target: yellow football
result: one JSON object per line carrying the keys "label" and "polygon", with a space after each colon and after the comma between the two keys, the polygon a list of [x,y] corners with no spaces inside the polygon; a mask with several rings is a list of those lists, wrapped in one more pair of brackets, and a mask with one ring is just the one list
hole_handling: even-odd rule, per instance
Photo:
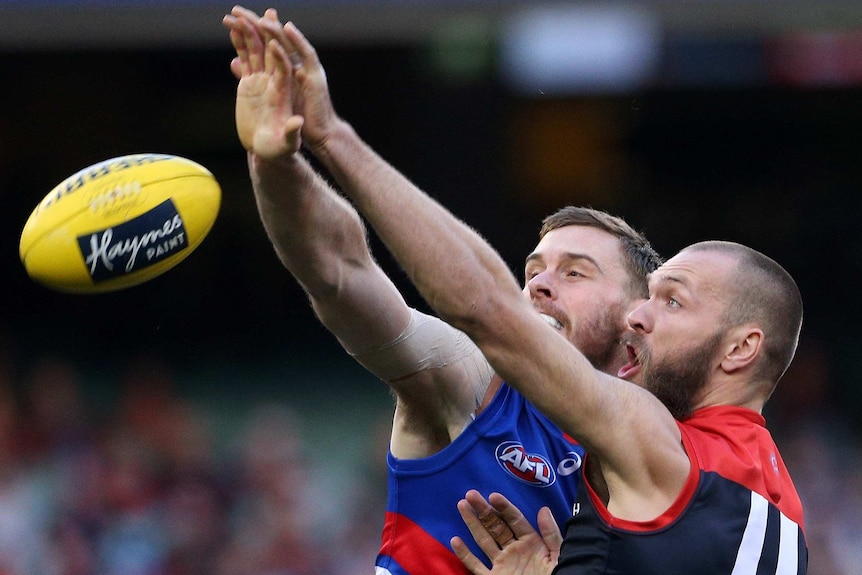
{"label": "yellow football", "polygon": [[131,287],[152,279],[171,269],[191,254],[208,234],[218,216],[221,200],[221,189],[212,173],[197,163],[185,158],[167,154],[145,153],[123,156],[99,162],[72,175],[52,189],[35,208],[24,226],[19,243],[19,255],[28,275],[38,283],[61,292],[76,293],[102,293]]}

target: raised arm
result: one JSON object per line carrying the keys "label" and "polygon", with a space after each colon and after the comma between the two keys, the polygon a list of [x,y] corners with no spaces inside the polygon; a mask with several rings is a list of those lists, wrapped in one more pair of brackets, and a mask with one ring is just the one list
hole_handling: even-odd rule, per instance
{"label": "raised arm", "polygon": [[251,178],[260,218],[281,262],[301,284],[320,320],[355,358],[392,387],[397,397],[396,419],[392,442],[393,453],[405,458],[424,457],[442,448],[466,426],[486,389],[493,373],[480,351],[466,336],[436,318],[417,313],[408,306],[394,284],[372,258],[362,221],[353,206],[326,183],[300,153],[303,119],[293,108],[314,109],[314,102],[303,101],[293,89],[290,61],[279,44],[270,42],[258,26],[258,15],[237,7],[224,21],[237,54],[230,67],[238,80],[236,118],[239,139],[247,151]]}
{"label": "raised arm", "polygon": [[688,470],[675,421],[655,397],[640,388],[596,371],[572,345],[542,320],[522,294],[519,284],[495,250],[478,234],[414,185],[375,153],[331,107],[323,70],[314,49],[290,22],[282,28],[270,28],[294,61],[302,63],[293,74],[306,99],[318,103],[314,115],[306,115],[302,130],[304,142],[330,172],[402,266],[425,299],[444,320],[468,334],[476,342],[498,373],[603,461],[602,468],[610,484],[632,486],[636,492],[651,492],[654,483],[662,483],[663,494],[675,492]]}
{"label": "raised arm", "polygon": [[373,260],[367,245],[365,229],[355,210],[317,174],[299,152],[302,117],[294,114],[288,72],[265,52],[264,39],[246,19],[232,19],[230,36],[237,53],[231,67],[238,80],[236,114],[238,136],[248,154],[249,169],[258,210],[265,229],[280,260],[304,288],[321,320],[351,352],[391,341],[406,327],[410,318],[409,309],[398,291]]}

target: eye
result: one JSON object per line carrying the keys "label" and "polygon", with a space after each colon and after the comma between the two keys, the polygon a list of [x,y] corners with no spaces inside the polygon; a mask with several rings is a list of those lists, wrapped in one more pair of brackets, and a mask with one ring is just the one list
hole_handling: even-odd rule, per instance
{"label": "eye", "polygon": [[569,265],[561,267],[560,271],[566,278],[585,278],[590,276],[590,268],[584,265],[580,262],[574,262]]}
{"label": "eye", "polygon": [[681,304],[674,298],[669,296],[668,301],[668,306],[672,308],[681,308]]}

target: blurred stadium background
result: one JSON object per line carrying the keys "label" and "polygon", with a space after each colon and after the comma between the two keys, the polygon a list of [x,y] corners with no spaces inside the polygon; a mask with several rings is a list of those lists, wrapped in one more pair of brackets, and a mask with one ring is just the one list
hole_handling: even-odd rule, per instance
{"label": "blurred stadium background", "polygon": [[[213,2],[0,1],[0,187],[4,310],[0,320],[0,574],[11,575],[370,573],[386,494],[383,465],[390,400],[387,389],[341,353],[334,339],[316,322],[300,290],[278,263],[259,224],[232,118],[235,82],[228,69],[232,53],[220,19],[232,6]],[[336,107],[380,153],[488,238],[518,274],[544,215],[565,204],[587,204],[622,215],[667,255],[695,240],[718,238],[742,241],[776,258],[798,279],[807,313],[799,354],[765,413],[806,503],[811,575],[862,574],[862,366],[858,288],[862,273],[862,161],[862,3],[847,2],[564,2],[311,0],[273,3],[283,19],[293,19],[317,47],[328,74]],[[145,151],[181,154],[209,167],[223,186],[224,204],[211,235],[184,264],[146,285],[99,297],[52,293],[28,280],[16,254],[19,230],[37,201],[70,173],[105,158]],[[416,307],[425,307],[373,236],[377,255]]]}

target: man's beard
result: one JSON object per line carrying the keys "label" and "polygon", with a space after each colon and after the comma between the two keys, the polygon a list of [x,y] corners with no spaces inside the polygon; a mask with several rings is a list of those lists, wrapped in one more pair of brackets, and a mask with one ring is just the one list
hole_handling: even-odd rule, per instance
{"label": "man's beard", "polygon": [[668,409],[676,420],[684,420],[691,416],[696,399],[708,382],[715,363],[715,354],[721,344],[723,333],[715,333],[706,340],[703,345],[695,347],[676,359],[652,363],[649,351],[645,349],[641,358],[643,378],[643,387],[654,394]]}
{"label": "man's beard", "polygon": [[624,312],[625,306],[619,302],[602,309],[600,313],[589,318],[583,318],[576,328],[572,342],[590,362],[597,369],[608,372],[620,358],[624,349],[621,344],[621,335],[623,331],[620,319],[625,317]]}

